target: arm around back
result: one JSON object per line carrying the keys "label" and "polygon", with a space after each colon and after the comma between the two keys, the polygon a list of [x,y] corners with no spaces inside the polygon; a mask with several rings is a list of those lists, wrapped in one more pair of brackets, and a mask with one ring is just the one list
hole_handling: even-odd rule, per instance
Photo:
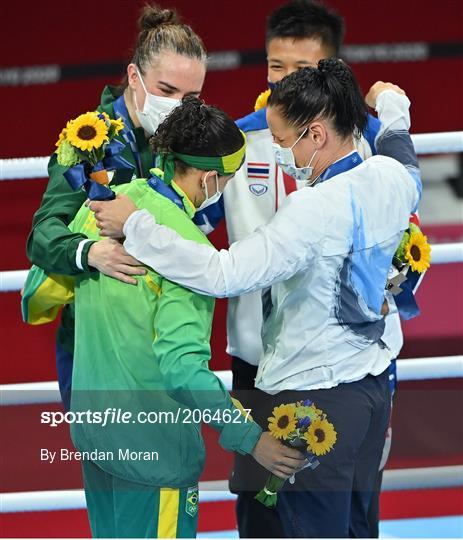
{"label": "arm around back", "polygon": [[128,219],[124,227],[126,238],[124,246],[129,254],[153,268],[163,276],[195,291],[217,297],[230,297],[261,289],[289,278],[307,266],[308,262],[318,251],[325,234],[324,201],[318,190],[301,190],[292,194],[270,222],[244,239],[232,244],[228,250],[217,251],[214,247],[207,245],[200,245],[184,238],[170,228],[157,224],[152,215],[143,210],[132,214]]}

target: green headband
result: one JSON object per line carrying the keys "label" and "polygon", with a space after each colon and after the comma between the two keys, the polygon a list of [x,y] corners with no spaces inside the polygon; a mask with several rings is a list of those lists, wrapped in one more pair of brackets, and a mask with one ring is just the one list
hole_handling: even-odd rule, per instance
{"label": "green headband", "polygon": [[246,145],[246,135],[240,130],[243,137],[243,146],[238,150],[232,154],[219,157],[195,156],[176,152],[172,152],[163,156],[160,169],[163,171],[163,179],[165,183],[170,184],[174,176],[174,160],[178,159],[188,165],[201,170],[216,170],[220,176],[234,174],[241,166],[244,161]]}

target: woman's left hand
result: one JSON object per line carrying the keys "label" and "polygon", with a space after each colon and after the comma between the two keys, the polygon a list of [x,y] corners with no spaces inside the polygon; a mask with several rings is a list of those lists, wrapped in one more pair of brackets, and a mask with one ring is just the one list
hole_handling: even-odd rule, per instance
{"label": "woman's left hand", "polygon": [[138,209],[132,201],[127,195],[121,194],[111,201],[87,201],[86,205],[94,212],[97,226],[100,230],[100,235],[105,237],[118,238],[124,237],[123,228],[126,221],[130,215]]}
{"label": "woman's left hand", "polygon": [[378,81],[372,85],[368,93],[365,98],[367,105],[374,109],[376,106],[376,102],[378,97],[383,91],[390,90],[394,91],[399,94],[406,95],[404,90],[398,86],[394,84],[389,82]]}

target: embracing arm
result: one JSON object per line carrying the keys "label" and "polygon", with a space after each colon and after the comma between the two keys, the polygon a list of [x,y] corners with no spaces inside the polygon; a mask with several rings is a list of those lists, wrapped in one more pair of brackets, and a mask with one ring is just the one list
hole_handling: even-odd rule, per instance
{"label": "embracing arm", "polygon": [[72,190],[62,173],[67,169],[60,166],[56,161],[56,155],[52,155],[48,167],[49,181],[39,209],[34,216],[32,227],[27,243],[27,254],[31,262],[49,273],[72,275],[91,271],[96,269],[107,275],[136,286],[137,282],[131,275],[143,275],[146,271],[138,266],[138,262],[127,255],[119,243],[109,239],[100,240],[96,238],[90,239],[84,234],[80,232],[73,232],[68,226],[73,220],[86,199],[85,192]]}
{"label": "embracing arm", "polygon": [[366,98],[367,103],[376,109],[381,120],[381,127],[376,137],[375,142],[378,154],[384,155],[395,159],[404,165],[415,184],[418,194],[418,204],[422,191],[422,185],[417,156],[409,132],[411,123],[409,111],[410,101],[402,90],[398,92],[395,85],[378,81],[370,90]]}
{"label": "embracing arm", "polygon": [[214,247],[186,240],[171,229],[157,224],[152,216],[146,211],[139,211],[132,214],[124,225],[125,241],[124,246],[128,253],[154,269],[162,275],[195,291],[218,297],[234,296],[264,288],[280,281],[287,279],[307,266],[307,261],[314,256],[324,235],[324,218],[322,197],[317,190],[303,190],[292,194],[287,203],[279,210],[270,223],[258,229],[248,237],[231,245],[229,249],[217,251]]}

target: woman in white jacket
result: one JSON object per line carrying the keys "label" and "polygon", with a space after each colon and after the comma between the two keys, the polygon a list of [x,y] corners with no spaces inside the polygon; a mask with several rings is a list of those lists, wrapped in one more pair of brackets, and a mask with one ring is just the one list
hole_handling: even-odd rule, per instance
{"label": "woman in white jacket", "polygon": [[381,340],[385,319],[381,313],[389,267],[411,212],[415,211],[422,191],[414,148],[408,133],[408,98],[388,88],[377,97],[376,108],[381,109],[386,101],[392,117],[375,141],[379,154],[363,162],[354,148],[353,138],[363,130],[368,112],[351,69],[338,59],[321,60],[316,68],[305,68],[283,79],[274,89],[268,101],[267,118],[274,140],[275,161],[303,187],[291,195],[269,223],[224,251],[189,242],[154,222],[153,217],[131,207],[128,201],[119,201],[124,208],[117,219],[99,206],[92,204],[103,232],[117,236],[124,221],[125,249],[133,256],[170,279],[196,291],[217,296],[232,296],[259,289],[264,289],[264,353],[258,368],[256,387],[269,394],[267,414],[278,404],[311,398],[323,409],[336,427],[338,439],[334,450],[325,456],[319,468],[298,473],[295,484],[279,495],[278,510],[287,536],[318,537],[368,536],[367,513],[381,456],[390,410],[390,394],[387,369],[393,354]]}

